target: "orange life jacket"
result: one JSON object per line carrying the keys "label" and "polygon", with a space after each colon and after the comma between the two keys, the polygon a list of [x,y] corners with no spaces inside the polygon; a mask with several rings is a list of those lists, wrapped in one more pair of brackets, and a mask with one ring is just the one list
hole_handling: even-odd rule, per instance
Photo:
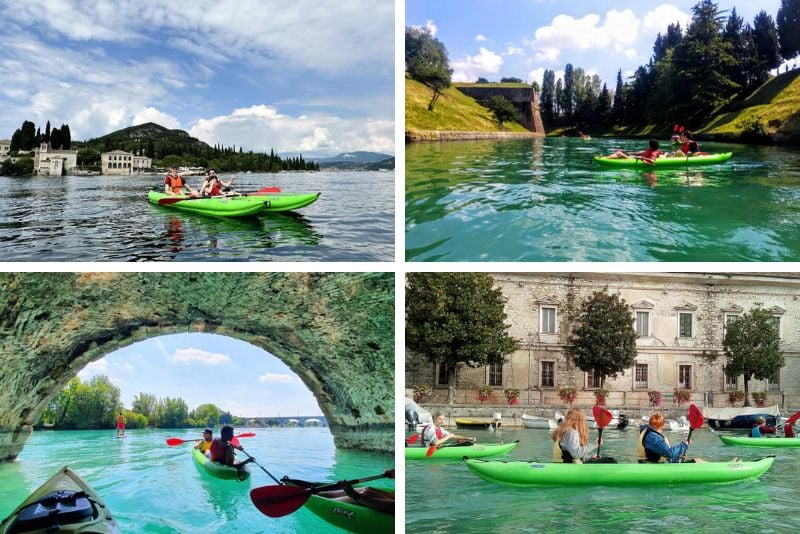
{"label": "orange life jacket", "polygon": [[180,193],[185,183],[185,181],[183,177],[179,175],[175,176],[171,175],[167,175],[165,179],[165,184],[168,184],[174,193]]}

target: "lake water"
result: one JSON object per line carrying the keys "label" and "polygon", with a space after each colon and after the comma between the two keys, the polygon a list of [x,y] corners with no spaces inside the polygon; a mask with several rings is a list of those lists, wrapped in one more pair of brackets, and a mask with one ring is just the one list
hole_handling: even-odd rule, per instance
{"label": "lake water", "polygon": [[[0,463],[0,518],[4,517],[30,494],[64,465],[68,465],[86,480],[104,499],[123,532],[174,533],[197,532],[341,532],[303,508],[282,518],[273,519],[259,513],[248,496],[251,489],[275,483],[262,470],[250,464],[250,480],[243,482],[214,479],[200,472],[191,458],[190,443],[169,448],[165,443],[166,438],[194,439],[200,435],[200,430],[128,430],[124,439],[115,439],[115,431],[35,431],[15,462]],[[336,450],[328,428],[277,428],[252,430],[257,437],[240,440],[243,448],[277,479],[286,476],[312,481],[333,481],[366,477],[379,474],[393,466],[393,456]],[[394,488],[393,480],[380,479],[368,484],[378,487]]]}
{"label": "lake water", "polygon": [[795,149],[703,142],[700,147],[707,152],[735,152],[732,159],[721,165],[669,169],[625,170],[599,166],[590,157],[609,153],[614,149],[641,150],[647,145],[645,140],[594,139],[588,143],[577,138],[549,138],[532,140],[417,143],[406,144],[406,260],[415,261],[800,261],[800,159]]}
{"label": "lake water", "polygon": [[[595,533],[710,532],[714,533],[763,532],[797,532],[800,525],[797,514],[797,503],[800,499],[797,476],[800,471],[800,449],[766,449],[726,446],[718,438],[719,434],[702,429],[693,434],[689,455],[711,461],[731,460],[734,456],[744,460],[758,459],[770,454],[776,455],[774,466],[758,480],[722,485],[708,484],[627,488],[621,487],[556,487],[518,488],[488,482],[471,473],[460,461],[406,461],[406,532],[455,532],[464,533],[511,532],[588,532]],[[486,431],[458,430],[459,435],[476,435],[479,441],[489,442],[521,440],[518,446],[507,455],[487,459],[518,459],[551,462],[552,444],[547,430],[511,429],[493,433]],[[631,428],[623,431],[604,430],[601,455],[614,457],[621,462],[635,462],[638,432]],[[666,432],[673,445],[685,437],[686,433]],[[590,431],[590,439],[596,439],[597,431]]]}
{"label": "lake water", "polygon": [[[237,174],[236,189],[245,192],[278,185],[284,192],[322,192],[320,198],[313,204],[292,213],[268,214],[242,219],[224,219],[186,213],[149,203],[146,194],[153,186],[163,190],[163,175],[152,175],[88,177],[84,176],[18,178],[0,177],[0,259],[7,261],[394,261],[394,172],[287,172],[275,174]],[[189,184],[196,188],[202,181],[202,177],[186,177]]]}

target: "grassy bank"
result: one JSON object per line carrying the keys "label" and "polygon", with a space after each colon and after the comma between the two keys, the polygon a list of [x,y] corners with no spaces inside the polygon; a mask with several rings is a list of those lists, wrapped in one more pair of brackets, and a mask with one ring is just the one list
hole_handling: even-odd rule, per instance
{"label": "grassy bank", "polygon": [[473,99],[463,94],[454,87],[447,88],[436,102],[433,111],[428,111],[428,106],[433,94],[431,89],[420,83],[406,77],[405,84],[406,94],[405,113],[405,131],[428,131],[432,130],[447,131],[511,132],[529,132],[524,127],[515,122],[504,123],[502,128],[494,119],[492,113],[486,108],[480,105]]}

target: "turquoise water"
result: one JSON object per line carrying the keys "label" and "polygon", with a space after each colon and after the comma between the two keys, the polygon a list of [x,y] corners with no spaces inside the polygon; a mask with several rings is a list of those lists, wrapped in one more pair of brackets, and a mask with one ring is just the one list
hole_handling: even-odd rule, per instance
{"label": "turquoise water", "polygon": [[[149,203],[146,194],[153,187],[164,188],[162,175],[35,177],[12,178],[0,176],[0,256],[5,261],[391,261],[394,257],[394,172],[353,171],[323,172],[287,172],[275,174],[238,174],[235,183],[237,190],[245,192],[276,185],[286,192],[322,192],[317,202],[295,212],[266,214],[240,219],[226,219],[187,213]],[[202,177],[192,176],[186,179],[192,187],[199,187]]]}
{"label": "turquoise water", "polygon": [[[775,465],[758,480],[724,485],[698,485],[627,488],[607,487],[565,487],[519,488],[490,483],[472,474],[460,461],[406,461],[406,532],[457,532],[461,533],[514,532],[728,532],[798,532],[797,505],[800,499],[797,476],[800,471],[800,449],[764,449],[724,446],[718,437],[719,433],[699,430],[694,433],[688,456],[713,461],[760,458],[770,454],[776,454]],[[547,430],[515,429],[492,433],[485,431],[458,431],[464,435],[476,435],[480,441],[491,442],[520,440],[519,446],[506,456],[494,458],[551,461],[552,443]],[[602,453],[626,462],[635,461],[636,431],[630,428],[624,431],[604,430]],[[670,432],[666,435],[676,444],[686,433]],[[596,438],[596,431],[590,431],[590,439]]]}
{"label": "turquoise water", "polygon": [[[258,466],[250,465],[251,478],[244,482],[218,480],[201,473],[195,465],[190,454],[190,443],[169,448],[164,441],[168,438],[193,439],[200,433],[192,430],[128,430],[126,438],[117,440],[114,431],[38,431],[33,434],[15,462],[0,463],[0,517],[4,517],[32,492],[64,465],[68,465],[86,480],[104,499],[124,532],[172,533],[183,532],[340,532],[303,508],[287,516],[273,519],[261,514],[250,501],[249,492],[252,488],[275,484]],[[247,429],[256,433],[256,437],[241,440],[243,448],[277,479],[285,476],[315,481],[333,481],[376,475],[393,466],[393,456],[336,450],[328,428]],[[382,479],[369,484],[393,488],[393,481]]]}
{"label": "turquoise water", "polygon": [[641,150],[646,140],[595,139],[589,143],[576,138],[550,138],[533,140],[414,143],[406,145],[406,259],[412,261],[796,261],[800,259],[800,234],[795,230],[800,217],[800,159],[794,149],[702,142],[702,149],[709,152],[735,152],[730,162],[714,166],[651,170],[615,169],[598,165],[591,160],[593,155],[610,153],[614,149]]}

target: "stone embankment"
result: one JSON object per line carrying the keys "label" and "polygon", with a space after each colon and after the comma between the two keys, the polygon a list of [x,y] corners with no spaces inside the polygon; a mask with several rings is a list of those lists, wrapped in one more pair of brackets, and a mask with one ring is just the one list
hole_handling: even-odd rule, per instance
{"label": "stone embankment", "polygon": [[475,140],[494,139],[528,139],[540,137],[544,137],[544,134],[532,132],[493,132],[471,131],[450,131],[428,130],[423,131],[413,130],[409,130],[405,132],[406,142],[441,141]]}

